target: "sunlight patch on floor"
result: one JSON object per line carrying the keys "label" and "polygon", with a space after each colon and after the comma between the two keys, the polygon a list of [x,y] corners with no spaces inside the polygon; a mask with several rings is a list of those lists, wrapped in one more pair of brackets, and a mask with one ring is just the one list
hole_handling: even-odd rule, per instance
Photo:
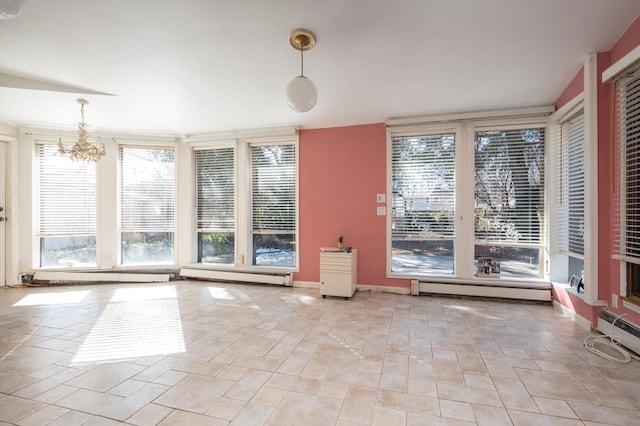
{"label": "sunlight patch on floor", "polygon": [[13,307],[22,306],[55,305],[74,304],[79,303],[90,293],[89,289],[84,291],[69,291],[59,292],[37,293],[31,294],[26,296],[14,304]]}
{"label": "sunlight patch on floor", "polygon": [[71,362],[77,364],[100,362],[106,362],[164,354],[186,352],[179,307],[175,286],[162,286],[118,289],[104,310],[86,339]]}

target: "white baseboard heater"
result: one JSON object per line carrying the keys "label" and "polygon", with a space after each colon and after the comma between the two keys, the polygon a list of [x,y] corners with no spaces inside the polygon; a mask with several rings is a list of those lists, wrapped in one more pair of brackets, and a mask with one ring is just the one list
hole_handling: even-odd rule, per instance
{"label": "white baseboard heater", "polygon": [[288,286],[293,286],[292,273],[258,273],[238,271],[228,271],[210,270],[190,268],[184,268],[180,270],[180,277],[210,280],[227,281],[268,284]]}
{"label": "white baseboard heater", "polygon": [[419,281],[419,288],[421,293],[485,297],[540,301],[551,301],[552,296],[551,291],[551,285],[520,286],[516,285],[503,285],[481,284],[471,283],[467,284],[463,283],[443,283],[423,282]]}
{"label": "white baseboard heater", "polygon": [[597,323],[597,330],[604,334],[612,337],[622,345],[640,355],[640,326],[628,321],[623,317],[619,317],[615,314],[605,309],[600,311]]}
{"label": "white baseboard heater", "polygon": [[129,282],[135,283],[158,282],[169,282],[172,274],[166,273],[137,273],[115,272],[77,272],[55,271],[36,271],[33,276],[33,281],[49,284],[61,284],[92,283],[106,283]]}

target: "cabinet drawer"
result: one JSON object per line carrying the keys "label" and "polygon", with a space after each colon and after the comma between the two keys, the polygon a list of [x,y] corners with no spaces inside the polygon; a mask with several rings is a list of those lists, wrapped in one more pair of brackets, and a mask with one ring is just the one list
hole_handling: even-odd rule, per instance
{"label": "cabinet drawer", "polygon": [[351,263],[344,263],[324,261],[320,263],[320,270],[323,271],[332,271],[345,272],[350,273],[351,269]]}

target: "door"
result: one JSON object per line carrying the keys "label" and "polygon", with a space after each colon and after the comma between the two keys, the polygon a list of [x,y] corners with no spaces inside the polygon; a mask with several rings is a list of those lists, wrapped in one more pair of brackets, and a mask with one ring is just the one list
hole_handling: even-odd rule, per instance
{"label": "door", "polygon": [[2,286],[6,285],[6,280],[5,275],[6,271],[5,267],[6,263],[6,210],[5,197],[6,177],[5,173],[6,169],[6,144],[1,142],[0,143],[0,285]]}

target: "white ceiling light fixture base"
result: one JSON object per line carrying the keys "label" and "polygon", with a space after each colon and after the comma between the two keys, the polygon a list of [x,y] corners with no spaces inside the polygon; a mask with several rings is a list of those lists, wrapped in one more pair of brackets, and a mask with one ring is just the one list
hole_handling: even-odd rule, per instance
{"label": "white ceiling light fixture base", "polygon": [[292,47],[301,52],[301,75],[295,78],[287,85],[286,92],[289,106],[294,110],[300,112],[306,112],[312,109],[315,105],[317,101],[317,90],[315,85],[311,80],[304,76],[303,52],[314,47],[316,43],[315,35],[311,31],[304,29],[295,29],[290,33],[289,40]]}
{"label": "white ceiling light fixture base", "polygon": [[24,5],[24,0],[0,0],[0,19],[5,20],[13,19],[18,17],[21,13],[23,9]]}

